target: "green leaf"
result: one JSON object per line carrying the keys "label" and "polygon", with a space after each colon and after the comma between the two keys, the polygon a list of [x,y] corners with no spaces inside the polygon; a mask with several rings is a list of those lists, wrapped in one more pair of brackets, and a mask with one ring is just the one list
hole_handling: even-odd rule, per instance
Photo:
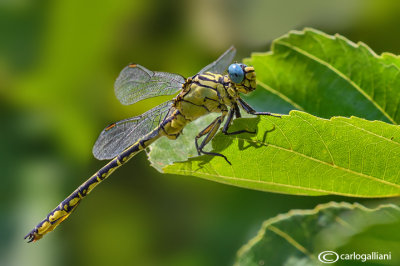
{"label": "green leaf", "polygon": [[293,111],[281,118],[265,116],[249,119],[236,119],[231,130],[246,129],[252,131],[256,130],[257,134],[224,135],[220,132],[213,141],[213,151],[226,155],[233,165],[230,165],[221,157],[207,155],[191,158],[187,161],[175,163],[164,168],[165,173],[191,175],[215,181],[242,187],[260,190],[294,194],[313,195],[335,194],[339,195],[365,197],[387,197],[400,195],[400,127],[378,121],[369,121],[354,117],[349,118],[335,117],[330,120],[323,119],[298,111]]}
{"label": "green leaf", "polygon": [[[324,251],[333,251],[340,255],[344,254],[361,253],[369,254],[373,252],[386,253],[391,252],[391,260],[381,261],[366,261],[371,262],[395,265],[399,265],[400,261],[394,254],[400,247],[400,235],[397,229],[393,231],[390,238],[383,238],[379,235],[372,235],[371,232],[389,233],[388,228],[392,229],[400,226],[400,207],[393,205],[381,205],[373,210],[358,204],[338,203],[333,202],[320,205],[312,210],[293,210],[288,213],[279,215],[266,221],[257,235],[238,251],[236,265],[256,266],[263,265],[324,265],[318,261],[318,255]],[[354,265],[361,260],[340,260],[334,264]],[[365,234],[368,230],[369,235],[368,242],[364,242],[363,245],[355,245],[361,241],[365,240]],[[333,259],[334,255],[329,255],[328,259]]]}
{"label": "green leaf", "polygon": [[[400,120],[399,106],[400,102],[400,86],[399,71],[400,61],[398,57],[387,53],[382,56],[378,56],[368,47],[362,43],[355,44],[344,37],[339,35],[331,36],[312,29],[306,29],[302,31],[292,31],[288,34],[274,41],[271,48],[271,52],[265,53],[253,53],[250,59],[245,59],[244,63],[255,66],[257,75],[258,89],[266,94],[265,98],[280,98],[292,106],[292,109],[302,110],[321,117],[328,118],[336,115],[345,116],[355,116],[372,120],[380,120],[398,124]],[[256,105],[265,110],[279,112],[279,109],[271,109],[266,105]]]}

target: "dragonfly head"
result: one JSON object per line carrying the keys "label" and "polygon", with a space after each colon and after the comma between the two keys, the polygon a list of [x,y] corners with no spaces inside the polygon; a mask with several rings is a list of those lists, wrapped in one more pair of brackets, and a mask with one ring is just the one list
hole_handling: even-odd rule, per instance
{"label": "dragonfly head", "polygon": [[232,84],[236,89],[239,92],[246,94],[256,89],[256,76],[255,72],[254,67],[239,63],[234,63],[229,66],[228,70],[228,74]]}

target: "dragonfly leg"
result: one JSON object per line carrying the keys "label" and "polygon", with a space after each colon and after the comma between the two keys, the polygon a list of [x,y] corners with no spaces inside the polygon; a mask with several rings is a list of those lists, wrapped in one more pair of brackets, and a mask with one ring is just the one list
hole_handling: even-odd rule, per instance
{"label": "dragonfly leg", "polygon": [[[222,115],[218,117],[208,126],[198,134],[195,138],[195,142],[197,151],[199,155],[204,154],[208,155],[219,156],[223,158],[231,165],[230,161],[229,161],[225,155],[219,153],[209,152],[203,151],[203,149],[209,142],[214,136],[219,128],[224,119],[226,115],[226,110],[224,110]],[[205,134],[206,136],[203,140],[199,147],[198,143],[198,139],[204,136]]]}
{"label": "dragonfly leg", "polygon": [[240,110],[237,104],[234,104],[234,109],[236,118],[241,118],[241,115]]}
{"label": "dragonfly leg", "polygon": [[220,117],[217,117],[213,122],[200,132],[196,135],[195,139],[195,143],[196,149],[198,153],[198,155],[202,155],[201,154],[198,143],[198,139],[205,135],[209,133],[217,122]]}
{"label": "dragonfly leg", "polygon": [[255,134],[256,132],[254,131],[242,130],[231,132],[227,132],[229,127],[231,124],[234,114],[236,114],[236,117],[241,117],[240,112],[240,111],[237,105],[234,106],[234,107],[230,109],[227,120],[224,125],[222,131],[225,135],[234,135],[244,133],[248,133]]}
{"label": "dragonfly leg", "polygon": [[266,115],[276,117],[282,117],[279,115],[272,114],[269,112],[258,112],[254,110],[251,106],[241,99],[239,97],[238,101],[241,107],[248,113],[254,115]]}

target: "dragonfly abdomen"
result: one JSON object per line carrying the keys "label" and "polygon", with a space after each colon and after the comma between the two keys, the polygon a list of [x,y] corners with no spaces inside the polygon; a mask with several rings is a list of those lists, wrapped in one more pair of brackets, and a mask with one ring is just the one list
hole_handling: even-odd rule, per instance
{"label": "dragonfly abdomen", "polygon": [[144,149],[161,136],[159,133],[160,128],[158,127],[152,131],[122,152],[121,154],[117,156],[93,175],[65,199],[52,211],[48,214],[46,218],[39,223],[30,233],[25,236],[25,238],[29,238],[29,242],[35,241],[43,237],[47,233],[55,229],[55,227],[67,218],[76,208],[84,197],[88,195],[94,188],[114,172],[114,171],[125,163],[135,155]]}

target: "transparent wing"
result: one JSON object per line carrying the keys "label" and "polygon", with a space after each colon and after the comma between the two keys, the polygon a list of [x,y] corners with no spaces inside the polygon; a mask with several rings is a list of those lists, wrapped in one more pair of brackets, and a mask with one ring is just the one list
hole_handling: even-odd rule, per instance
{"label": "transparent wing", "polygon": [[127,105],[133,104],[141,100],[162,95],[170,95],[174,94],[180,90],[185,80],[182,76],[175,74],[163,72],[154,72],[149,70],[138,64],[130,64],[122,70],[116,81],[114,86],[116,97],[122,104]]}
{"label": "transparent wing", "polygon": [[128,147],[133,144],[159,125],[169,113],[174,108],[171,108],[173,101],[168,101],[157,106],[141,115],[120,121],[107,126],[100,134],[93,148],[93,154],[98,160],[110,159],[114,158]]}
{"label": "transparent wing", "polygon": [[210,72],[218,74],[223,74],[224,72],[228,67],[231,63],[236,54],[236,49],[232,45],[228,50],[223,53],[217,60],[211,63],[199,71],[198,74],[201,74],[206,72]]}

